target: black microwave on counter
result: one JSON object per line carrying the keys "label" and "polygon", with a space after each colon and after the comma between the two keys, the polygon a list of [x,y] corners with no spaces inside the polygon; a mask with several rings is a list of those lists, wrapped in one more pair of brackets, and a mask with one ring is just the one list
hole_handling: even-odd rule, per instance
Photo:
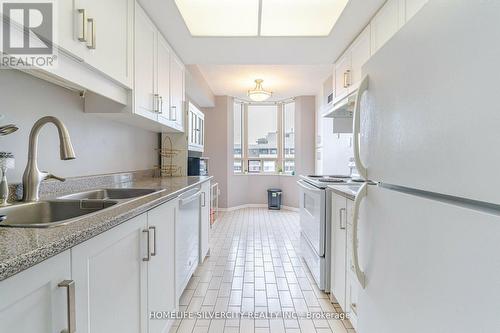
{"label": "black microwave on counter", "polygon": [[188,176],[208,176],[208,158],[200,157],[188,157]]}

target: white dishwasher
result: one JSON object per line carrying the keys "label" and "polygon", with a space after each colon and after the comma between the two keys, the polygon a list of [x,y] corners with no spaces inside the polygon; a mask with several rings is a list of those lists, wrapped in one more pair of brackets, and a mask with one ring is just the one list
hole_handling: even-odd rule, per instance
{"label": "white dishwasher", "polygon": [[199,186],[184,193],[179,196],[178,205],[178,216],[176,220],[175,232],[176,246],[175,244],[176,254],[176,283],[177,299],[181,296],[197,266],[199,259],[199,230],[201,210],[201,192]]}

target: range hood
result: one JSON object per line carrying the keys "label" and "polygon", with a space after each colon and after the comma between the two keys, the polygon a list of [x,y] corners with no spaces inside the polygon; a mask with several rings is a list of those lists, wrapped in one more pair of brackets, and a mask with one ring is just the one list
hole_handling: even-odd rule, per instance
{"label": "range hood", "polygon": [[354,110],[357,95],[357,91],[334,104],[332,105],[328,105],[329,107],[326,112],[323,113],[323,117],[328,118],[352,118]]}

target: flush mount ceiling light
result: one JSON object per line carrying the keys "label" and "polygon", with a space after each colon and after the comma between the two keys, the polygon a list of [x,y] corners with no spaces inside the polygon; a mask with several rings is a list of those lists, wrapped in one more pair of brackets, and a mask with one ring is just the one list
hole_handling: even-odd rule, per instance
{"label": "flush mount ceiling light", "polygon": [[266,100],[272,96],[272,92],[263,89],[262,85],[263,81],[262,79],[259,79],[255,80],[255,88],[252,89],[248,91],[248,97],[252,100],[257,102],[261,102]]}
{"label": "flush mount ceiling light", "polygon": [[258,33],[259,11],[259,0],[174,0],[192,36],[256,36]]}
{"label": "flush mount ceiling light", "polygon": [[192,36],[234,36],[328,36],[347,4],[349,0],[210,0],[174,0]]}

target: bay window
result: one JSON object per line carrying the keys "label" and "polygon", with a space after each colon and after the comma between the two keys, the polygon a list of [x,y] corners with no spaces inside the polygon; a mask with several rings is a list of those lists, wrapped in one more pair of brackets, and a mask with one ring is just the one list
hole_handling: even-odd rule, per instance
{"label": "bay window", "polygon": [[274,174],[278,173],[295,174],[295,106],[294,102],[271,104],[251,104],[237,101],[234,103],[233,132],[234,143],[233,150],[233,173],[238,174],[242,173],[255,174]]}

